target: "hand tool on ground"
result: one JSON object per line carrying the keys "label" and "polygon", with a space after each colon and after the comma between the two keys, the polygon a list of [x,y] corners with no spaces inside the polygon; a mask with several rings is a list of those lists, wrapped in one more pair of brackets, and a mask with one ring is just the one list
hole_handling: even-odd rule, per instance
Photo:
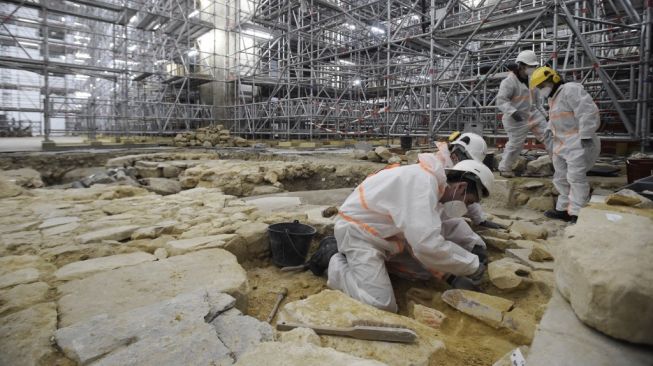
{"label": "hand tool on ground", "polygon": [[288,293],[288,289],[284,287],[283,287],[279,293],[277,295],[276,301],[274,306],[270,314],[267,319],[267,322],[270,323],[276,314],[280,305],[280,304]]}
{"label": "hand tool on ground", "polygon": [[333,327],[310,325],[298,323],[286,322],[277,323],[277,330],[284,331],[291,330],[295,328],[301,327],[313,329],[317,334],[326,335],[342,336],[365,340],[395,342],[408,343],[412,343],[417,339],[417,334],[412,330],[402,326],[383,323],[364,321],[358,321],[353,323],[351,327]]}

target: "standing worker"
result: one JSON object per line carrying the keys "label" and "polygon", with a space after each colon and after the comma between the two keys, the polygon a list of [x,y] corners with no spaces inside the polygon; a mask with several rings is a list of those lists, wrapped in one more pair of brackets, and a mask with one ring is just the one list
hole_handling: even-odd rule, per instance
{"label": "standing worker", "polygon": [[[470,283],[477,285],[486,269],[478,255],[471,253],[478,247],[485,246],[482,240],[469,226],[461,216],[465,214],[467,205],[489,195],[494,178],[490,170],[482,164],[472,160],[466,160],[445,171],[434,154],[419,154],[419,164],[385,169],[365,179],[345,201],[341,207],[334,230],[339,252],[331,257],[328,269],[328,286],[342,291],[362,302],[385,310],[397,312],[397,305],[388,273],[388,269],[411,267],[422,275],[444,279],[455,288],[470,288]],[[450,219],[442,221],[441,216],[444,212]],[[391,266],[394,259],[396,266]]]}
{"label": "standing worker", "polygon": [[519,53],[515,61],[516,66],[501,83],[496,99],[496,105],[503,114],[502,121],[508,138],[499,167],[500,176],[509,178],[514,177],[512,167],[523,148],[528,132],[531,131],[537,139],[548,145],[544,138],[544,132],[547,124],[545,114],[537,105],[537,95],[530,91],[528,85],[528,79],[539,64],[535,53],[529,49]]}
{"label": "standing worker", "polygon": [[573,82],[565,83],[556,71],[546,66],[535,70],[531,78],[530,89],[538,88],[542,96],[549,98],[549,133],[552,137],[552,160],[555,171],[553,181],[555,187],[559,193],[555,210],[549,210],[544,213],[547,217],[575,223],[580,209],[589,202],[590,188],[586,173],[592,168],[600,153],[600,140],[596,133],[600,124],[599,110],[597,106],[581,84]]}

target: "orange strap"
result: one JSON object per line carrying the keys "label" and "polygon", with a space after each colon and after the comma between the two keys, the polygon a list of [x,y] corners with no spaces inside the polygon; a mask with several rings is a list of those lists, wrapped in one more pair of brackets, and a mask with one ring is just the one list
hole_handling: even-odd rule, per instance
{"label": "orange strap", "polygon": [[381,237],[377,230],[370,226],[343,213],[344,212],[338,212],[339,216],[343,218],[345,220],[358,226],[372,235],[376,237],[381,238]]}

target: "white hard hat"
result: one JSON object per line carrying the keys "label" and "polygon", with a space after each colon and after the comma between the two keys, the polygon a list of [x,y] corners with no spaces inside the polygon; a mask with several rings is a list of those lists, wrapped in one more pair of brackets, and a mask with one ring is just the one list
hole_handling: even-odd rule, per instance
{"label": "white hard hat", "polygon": [[520,62],[530,66],[539,66],[539,62],[538,62],[536,54],[531,50],[526,50],[519,53],[515,61],[516,63]]}
{"label": "white hard hat", "polygon": [[463,160],[450,169],[446,169],[447,176],[452,177],[472,179],[476,181],[476,185],[479,192],[479,198],[482,197],[487,196],[491,193],[494,181],[494,176],[490,169],[482,163],[475,160]]}
{"label": "white hard hat", "polygon": [[477,134],[473,133],[464,133],[457,139],[450,144],[453,145],[458,145],[462,147],[470,158],[482,163],[487,153],[487,145],[483,138]]}

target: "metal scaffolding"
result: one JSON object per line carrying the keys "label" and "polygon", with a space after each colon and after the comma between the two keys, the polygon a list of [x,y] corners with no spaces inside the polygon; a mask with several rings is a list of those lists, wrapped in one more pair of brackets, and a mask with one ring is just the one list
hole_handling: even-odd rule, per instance
{"label": "metal scaffolding", "polygon": [[212,89],[200,87],[217,80],[214,32],[218,15],[213,1],[199,0],[1,0],[0,5],[0,73],[2,97],[0,113],[6,119],[26,119],[36,123],[46,137],[54,133],[88,133],[91,139],[96,133],[115,134],[165,134],[215,123]]}
{"label": "metal scaffolding", "polygon": [[503,136],[500,111],[494,105],[499,83],[508,73],[508,65],[521,50],[530,49],[537,53],[542,63],[558,69],[566,80],[581,82],[599,105],[602,120],[601,133],[608,138],[640,141],[647,145],[651,137],[653,63],[651,57],[652,1],[607,0],[562,1],[451,0],[248,0],[230,3],[232,21],[230,28],[236,44],[230,51],[228,81],[234,85],[231,125],[236,133],[257,138],[342,138],[348,136],[392,137],[407,135],[432,137],[455,130],[482,130],[485,135]]}

